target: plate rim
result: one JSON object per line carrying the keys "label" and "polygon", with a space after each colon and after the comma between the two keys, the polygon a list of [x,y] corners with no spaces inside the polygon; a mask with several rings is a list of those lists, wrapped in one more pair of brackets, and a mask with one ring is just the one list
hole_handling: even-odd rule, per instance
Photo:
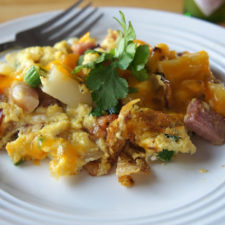
{"label": "plate rim", "polygon": [[[42,16],[59,12],[62,10],[53,10],[51,11],[50,11],[39,13],[34,14],[22,17],[5,22],[0,24],[0,31],[2,28],[3,30],[5,26],[10,26],[11,24],[18,23],[22,22],[24,19],[32,19],[30,18]],[[99,9],[119,9],[125,9],[140,10],[158,12],[165,14],[165,13],[167,14],[181,16],[184,18],[185,16],[181,14],[175,13],[159,10],[147,9],[143,8],[129,7],[99,7]],[[190,18],[190,19],[194,19],[196,22],[196,20],[204,23],[205,24],[218,28],[221,30],[222,29],[225,34],[225,30],[223,30],[223,28],[218,25],[212,24],[209,22],[194,18]],[[224,42],[225,44],[225,41]]]}

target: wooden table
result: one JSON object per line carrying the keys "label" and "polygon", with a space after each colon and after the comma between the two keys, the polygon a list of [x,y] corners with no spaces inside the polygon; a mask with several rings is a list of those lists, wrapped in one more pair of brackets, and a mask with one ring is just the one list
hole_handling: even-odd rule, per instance
{"label": "wooden table", "polygon": [[[77,0],[0,0],[0,23],[2,22],[32,14],[46,11],[66,8],[75,2]],[[183,0],[88,0],[93,2],[93,6],[123,6],[136,7],[156,9],[169,11],[178,13],[182,13],[183,9]],[[223,25],[225,28],[225,23]]]}

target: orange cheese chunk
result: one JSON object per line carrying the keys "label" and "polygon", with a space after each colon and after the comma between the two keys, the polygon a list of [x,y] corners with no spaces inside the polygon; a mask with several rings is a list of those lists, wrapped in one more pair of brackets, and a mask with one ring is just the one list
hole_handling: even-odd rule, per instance
{"label": "orange cheese chunk", "polygon": [[5,89],[10,87],[12,83],[16,80],[14,77],[8,76],[0,75],[0,93],[4,93],[4,91]]}

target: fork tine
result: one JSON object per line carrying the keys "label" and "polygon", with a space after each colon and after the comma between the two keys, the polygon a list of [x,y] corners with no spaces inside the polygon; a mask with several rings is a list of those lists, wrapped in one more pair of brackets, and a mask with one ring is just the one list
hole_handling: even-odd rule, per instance
{"label": "fork tine", "polygon": [[[99,8],[96,8],[93,10],[83,18],[80,22],[76,23],[76,24],[65,31],[61,34],[51,40],[51,43],[54,43],[59,41],[65,38],[66,37],[68,37],[73,31],[74,33],[75,28],[79,27],[85,20],[95,13],[98,9]],[[98,19],[93,20],[93,21],[90,25],[92,26],[93,25],[101,18],[103,14],[99,14],[101,15],[96,18]],[[83,30],[85,29],[81,30],[81,33],[80,31],[79,34],[84,32],[82,32]],[[90,27],[89,24],[88,27]]]}
{"label": "fork tine", "polygon": [[46,22],[45,22],[40,25],[34,28],[36,28],[43,29],[48,27],[54,23],[56,22],[63,17],[68,13],[78,6],[79,4],[83,2],[83,0],[79,0],[76,2],[71,6],[65,10],[61,13],[51,19]]}
{"label": "fork tine", "polygon": [[82,13],[89,8],[92,3],[91,2],[89,3],[83,8],[76,13],[64,22],[61,24],[42,34],[44,36],[42,37],[46,36],[48,37],[57,32],[61,30],[67,25],[80,15]]}
{"label": "fork tine", "polygon": [[90,30],[90,28],[100,20],[104,14],[102,12],[98,17],[85,27],[79,32],[74,34],[75,35],[77,36],[75,37],[80,37],[84,34]]}

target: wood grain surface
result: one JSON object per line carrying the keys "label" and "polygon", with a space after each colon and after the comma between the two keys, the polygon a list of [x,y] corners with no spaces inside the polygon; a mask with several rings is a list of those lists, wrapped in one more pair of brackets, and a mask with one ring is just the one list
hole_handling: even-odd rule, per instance
{"label": "wood grain surface", "polygon": [[[0,23],[3,22],[24,16],[47,11],[52,10],[60,9],[64,9],[68,7],[73,4],[77,0],[0,0]],[[90,0],[94,6],[121,6],[134,7],[147,8],[163,10],[179,13],[183,13],[183,0]],[[222,25],[225,26],[225,23]]]}

